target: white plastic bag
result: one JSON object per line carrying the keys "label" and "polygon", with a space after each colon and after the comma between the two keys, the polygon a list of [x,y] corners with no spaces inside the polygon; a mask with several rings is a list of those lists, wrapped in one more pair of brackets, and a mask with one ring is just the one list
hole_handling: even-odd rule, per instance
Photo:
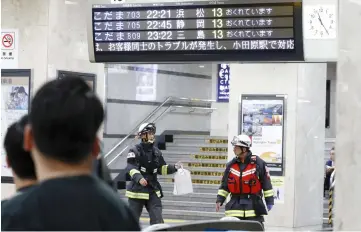
{"label": "white plastic bag", "polygon": [[191,176],[190,171],[186,170],[187,169],[179,168],[177,172],[174,177],[174,189],[173,194],[176,195],[183,195],[191,193],[193,193],[193,189]]}

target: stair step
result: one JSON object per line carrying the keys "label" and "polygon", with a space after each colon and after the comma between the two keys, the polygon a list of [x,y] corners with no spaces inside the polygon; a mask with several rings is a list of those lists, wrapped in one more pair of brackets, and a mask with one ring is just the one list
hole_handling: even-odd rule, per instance
{"label": "stair step", "polygon": [[[218,191],[219,185],[215,185],[199,184],[193,184],[193,191],[196,193],[214,193]],[[162,187],[163,191],[173,192],[174,187],[174,183],[172,182],[160,182],[160,183]],[[125,194],[125,190],[119,190],[119,192]]]}
{"label": "stair step", "polygon": [[[183,149],[194,150],[205,151],[214,152],[218,151],[222,152],[226,152],[228,149],[228,144],[193,144],[177,143],[179,144],[171,143],[166,143],[166,149],[169,150]],[[206,149],[201,149],[201,148],[205,148]]]}
{"label": "stair step", "polygon": [[178,139],[180,138],[175,138],[172,143],[175,144],[204,144],[207,146],[212,144],[213,145],[226,145],[228,144],[228,140],[224,139],[213,139],[215,138],[209,139],[205,139],[201,138],[195,139],[186,138]]}
{"label": "stair step", "polygon": [[[184,195],[173,195],[173,191],[163,191],[164,197],[163,196],[162,200],[172,201],[195,202],[204,202],[213,203],[216,201],[217,191],[216,191],[213,193],[195,193]],[[120,198],[126,200],[125,194],[125,190],[119,191],[120,193]]]}
{"label": "stair step", "polygon": [[173,139],[205,139],[203,140],[212,139],[228,139],[228,137],[226,136],[217,136],[201,135],[189,135],[180,134],[176,135],[173,135]]}
{"label": "stair step", "polygon": [[220,172],[224,172],[226,167],[226,163],[222,163],[216,162],[217,163],[199,162],[186,162],[182,161],[183,167],[183,168],[188,170],[191,171],[203,171]]}
{"label": "stair step", "polygon": [[164,157],[168,156],[179,155],[197,155],[206,156],[204,155],[212,156],[223,155],[227,156],[228,154],[228,152],[213,152],[196,151],[197,152],[192,151],[188,151],[166,150],[162,150],[162,153]]}
{"label": "stair step", "polygon": [[[219,187],[218,185],[214,185],[198,184],[193,184],[193,192],[198,193],[212,193],[217,192]],[[168,182],[168,183],[165,182],[161,183],[161,184],[163,191],[168,191],[172,192],[174,188],[174,183],[172,183]]]}
{"label": "stair step", "polygon": [[205,202],[213,202],[213,204],[216,200],[217,191],[216,191],[213,193],[195,193],[184,195],[173,195],[173,191],[163,191],[164,193],[164,200],[173,201],[186,201]]}
{"label": "stair step", "polygon": [[[165,210],[166,209],[171,209],[188,210],[192,211],[193,210],[211,212],[215,212],[215,202],[205,202],[185,201],[178,201],[162,200],[162,204]],[[225,211],[224,207],[221,207],[220,212],[224,212]]]}
{"label": "stair step", "polygon": [[[171,143],[166,143],[167,150],[169,146],[171,147],[175,146],[180,147],[198,147],[196,148],[203,147],[222,148],[228,148],[228,143],[225,142],[225,140],[204,140],[186,141],[182,140],[180,141],[176,140]],[[217,142],[219,143],[216,143]]]}
{"label": "stair step", "polygon": [[[192,180],[202,180],[215,181],[215,184],[219,184],[221,183],[217,183],[221,180],[223,173],[224,172],[193,172],[191,176],[192,178]],[[158,180],[160,181],[167,180],[164,182],[169,182],[175,177],[168,175],[166,176],[158,176]],[[212,173],[212,176],[209,176],[207,175],[208,173]],[[208,184],[206,183],[205,183],[203,184]]]}
{"label": "stair step", "polygon": [[[183,210],[179,210],[163,209],[163,217],[168,219],[193,220],[218,220],[225,216],[223,212],[209,212],[201,211]],[[143,209],[142,217],[149,217],[148,213],[144,210]]]}
{"label": "stair step", "polygon": [[[184,163],[215,163],[226,164],[227,162],[227,156],[222,155],[214,156],[202,156],[196,155],[198,156],[192,155],[194,156],[180,155],[173,155],[171,156],[165,156],[164,158],[166,162],[176,162],[181,161]],[[213,160],[215,162],[207,162]]]}
{"label": "stair step", "polygon": [[210,156],[206,155],[206,156],[199,155],[185,156],[174,155],[172,156],[164,156],[165,161],[168,163],[175,163],[179,161],[183,162],[184,163],[205,163],[222,164],[226,164],[227,162],[227,156],[222,155],[214,156]]}

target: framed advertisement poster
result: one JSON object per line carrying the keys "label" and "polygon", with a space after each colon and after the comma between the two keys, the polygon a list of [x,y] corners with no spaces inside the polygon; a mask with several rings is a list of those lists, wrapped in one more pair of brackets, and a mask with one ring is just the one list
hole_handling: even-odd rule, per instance
{"label": "framed advertisement poster", "polygon": [[31,76],[31,70],[19,69],[2,69],[1,72],[1,178],[2,176],[1,183],[13,183],[13,179],[11,169],[7,166],[6,157],[6,153],[2,145],[8,127],[12,124],[20,119],[24,115],[28,114],[30,104]]}
{"label": "framed advertisement poster", "polygon": [[262,158],[267,164],[272,176],[283,176],[283,164],[284,124],[284,119],[285,99],[283,95],[242,95],[240,99],[241,108],[240,119],[240,133],[246,134],[250,136],[252,141],[252,145],[251,149],[252,153]]}

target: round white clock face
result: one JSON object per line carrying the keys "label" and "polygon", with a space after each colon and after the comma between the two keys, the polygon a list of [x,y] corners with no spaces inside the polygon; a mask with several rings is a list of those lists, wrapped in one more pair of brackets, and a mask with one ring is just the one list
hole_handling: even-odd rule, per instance
{"label": "round white clock face", "polygon": [[322,5],[318,6],[314,6],[312,7],[308,6],[306,10],[306,20],[304,25],[305,27],[305,33],[307,38],[318,39],[329,39],[336,38],[336,7],[331,5],[329,6]]}

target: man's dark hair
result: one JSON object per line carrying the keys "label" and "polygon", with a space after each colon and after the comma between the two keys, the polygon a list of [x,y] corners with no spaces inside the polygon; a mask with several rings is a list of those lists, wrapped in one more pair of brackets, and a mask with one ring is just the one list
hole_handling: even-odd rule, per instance
{"label": "man's dark hair", "polygon": [[97,134],[97,132],[104,118],[104,112],[102,104],[86,82],[82,79],[78,77],[64,77],[64,78],[51,81],[42,86],[35,95],[32,101],[30,115],[30,124],[32,128],[35,143],[39,151],[45,156],[60,161],[71,164],[79,163],[87,158],[91,153]]}
{"label": "man's dark hair", "polygon": [[7,130],[4,141],[4,146],[9,164],[17,176],[22,179],[36,179],[35,167],[31,156],[29,152],[25,151],[23,147],[23,141],[24,129],[28,122],[28,115],[22,117],[19,121],[12,124]]}

